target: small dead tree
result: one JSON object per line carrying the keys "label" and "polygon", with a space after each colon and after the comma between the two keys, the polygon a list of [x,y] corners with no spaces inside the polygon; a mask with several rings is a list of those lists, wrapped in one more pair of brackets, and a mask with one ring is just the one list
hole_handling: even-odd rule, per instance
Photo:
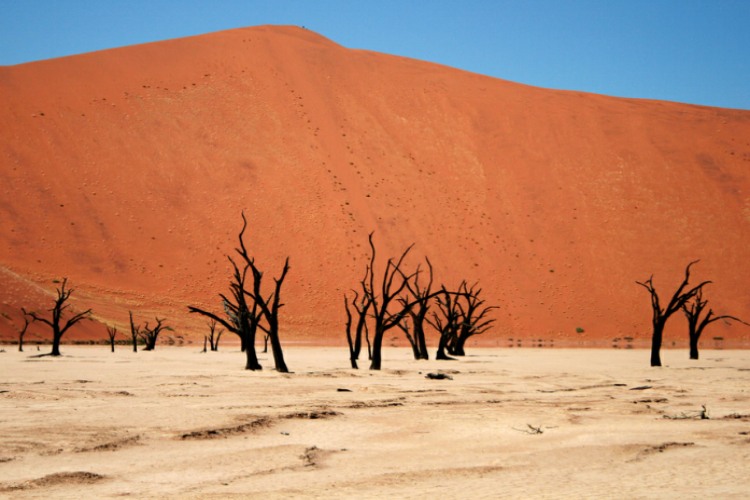
{"label": "small dead tree", "polygon": [[457,305],[460,311],[460,327],[457,332],[457,335],[453,336],[448,346],[449,354],[457,356],[465,356],[465,343],[470,337],[484,333],[491,327],[495,320],[486,317],[490,311],[498,308],[495,306],[485,306],[485,300],[480,298],[481,290],[476,283],[469,288],[464,280],[459,288],[457,295]]}
{"label": "small dead tree", "polygon": [[108,326],[107,324],[107,332],[111,348],[111,352],[114,353],[115,351],[115,338],[118,332],[117,328],[113,326]]}
{"label": "small dead tree", "polygon": [[712,283],[709,281],[704,281],[692,288],[688,288],[691,266],[699,261],[696,260],[688,264],[685,270],[685,277],[680,285],[674,293],[666,307],[662,308],[657,292],[653,284],[653,274],[649,279],[644,282],[635,282],[649,291],[651,297],[652,313],[652,322],[651,365],[652,367],[661,366],[660,350],[662,345],[663,333],[666,323],[670,316],[682,308],[689,300],[695,296],[700,289],[707,284]]}
{"label": "small dead tree", "polygon": [[155,317],[156,325],[151,329],[148,322],[145,323],[143,329],[140,334],[144,342],[144,351],[150,351],[154,350],[159,336],[162,331],[174,331],[171,327],[164,325],[165,318],[161,318]]}
{"label": "small dead tree", "polygon": [[48,325],[52,330],[53,336],[51,356],[60,356],[60,342],[62,337],[72,326],[85,319],[90,319],[92,310],[90,309],[75,314],[62,324],[62,317],[70,305],[66,303],[74,290],[70,288],[66,290],[67,278],[64,277],[60,287],[56,289],[57,295],[54,305],[49,311],[52,313],[52,318],[48,319],[40,316],[35,312],[22,309],[24,314],[32,318],[32,321],[37,321]]}
{"label": "small dead tree", "polygon": [[733,320],[747,325],[749,324],[734,316],[726,315],[714,316],[711,307],[703,318],[700,318],[708,302],[708,299],[703,299],[701,287],[695,294],[692,300],[682,305],[682,309],[688,321],[689,333],[690,359],[695,360],[699,359],[698,342],[705,328],[711,323],[720,320]]}
{"label": "small dead tree", "polygon": [[213,318],[208,322],[209,330],[209,334],[207,338],[211,351],[218,351],[219,343],[221,336],[225,329],[219,329],[217,333],[217,321]]}
{"label": "small dead tree", "polygon": [[28,328],[31,322],[29,319],[29,317],[24,309],[22,309],[23,315],[24,324],[22,328],[18,330],[19,334],[18,338],[19,352],[23,352],[23,348],[24,338]]}
{"label": "small dead tree", "polygon": [[141,337],[140,325],[135,325],[134,323],[132,311],[129,311],[130,327],[132,344],[133,352],[138,352],[138,342]]}

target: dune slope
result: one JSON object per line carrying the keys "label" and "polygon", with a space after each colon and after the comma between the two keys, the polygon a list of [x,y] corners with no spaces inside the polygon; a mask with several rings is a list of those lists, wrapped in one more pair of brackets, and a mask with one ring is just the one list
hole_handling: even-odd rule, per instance
{"label": "dune slope", "polygon": [[[247,243],[270,282],[290,256],[291,269],[283,290],[283,336],[305,342],[343,341],[343,293],[358,284],[368,258],[367,235],[373,230],[382,271],[384,259],[415,243],[411,266],[427,255],[435,266],[436,280],[453,287],[462,279],[480,281],[488,301],[498,305],[496,329],[483,340],[493,344],[500,338],[548,339],[584,343],[622,337],[647,338],[651,314],[648,293],[634,283],[652,275],[665,300],[681,280],[686,263],[699,258],[694,278],[714,280],[705,291],[715,312],[750,318],[750,112],[540,89],[409,59],[344,48],[307,30],[293,27],[255,27],[0,68],[0,277],[0,335],[13,338],[20,306],[42,307],[55,279],[66,275],[75,289],[74,307],[93,307],[99,322],[126,326],[128,309],[142,320],[164,315],[185,337],[202,338],[204,320],[187,315],[186,304],[218,308],[218,292],[225,292],[230,270],[225,255],[234,251],[244,209],[250,222]],[[750,328],[718,322],[706,332],[736,345],[750,345]],[[685,341],[684,318],[675,318],[666,340]]]}

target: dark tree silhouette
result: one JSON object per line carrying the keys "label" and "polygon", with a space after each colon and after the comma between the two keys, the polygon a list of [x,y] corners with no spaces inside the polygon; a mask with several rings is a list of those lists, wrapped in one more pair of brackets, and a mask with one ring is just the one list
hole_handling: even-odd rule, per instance
{"label": "dark tree silhouette", "polygon": [[[352,314],[348,298],[345,293],[344,301],[347,318],[346,327],[347,339],[349,348],[351,367],[358,370],[358,360],[362,345],[362,337],[364,333],[368,346],[368,359],[371,359],[371,352],[369,338],[369,333],[367,323],[367,317],[372,304],[371,300],[372,294],[363,292],[361,295],[355,290],[353,290],[354,297],[351,301],[351,306],[357,313],[357,321],[354,332],[352,334]],[[368,290],[369,282],[370,267],[368,264],[363,278],[360,282],[361,290]]]}
{"label": "dark tree silhouette", "polygon": [[437,311],[433,312],[432,317],[426,319],[440,334],[439,343],[436,355],[436,359],[441,360],[454,360],[447,353],[450,344],[453,343],[458,336],[461,325],[463,313],[458,303],[458,297],[454,292],[450,292],[442,285],[440,292],[436,297]]}
{"label": "dark tree silhouette", "polygon": [[459,288],[457,295],[457,305],[460,312],[460,328],[456,331],[457,334],[449,339],[448,350],[451,355],[460,356],[465,356],[465,345],[467,340],[474,335],[479,335],[487,331],[492,325],[495,319],[489,319],[485,316],[497,306],[485,306],[485,300],[480,298],[481,290],[476,283],[469,288],[464,280]]}
{"label": "dark tree silhouette", "polygon": [[695,360],[699,359],[699,353],[698,346],[699,340],[705,328],[711,323],[720,320],[733,320],[747,325],[749,324],[734,316],[726,315],[714,316],[711,307],[703,318],[700,318],[709,300],[702,298],[702,288],[699,288],[692,299],[692,300],[682,305],[682,309],[688,321],[689,331],[690,359]]}
{"label": "dark tree silhouette", "polygon": [[382,363],[382,344],[385,333],[389,330],[399,325],[418,301],[411,301],[399,302],[398,299],[406,288],[408,282],[415,278],[416,273],[408,274],[404,273],[401,268],[413,245],[409,246],[396,261],[389,257],[384,270],[382,280],[378,284],[379,294],[376,290],[375,271],[374,264],[376,256],[375,246],[373,240],[373,232],[368,237],[371,253],[369,268],[368,279],[363,281],[363,288],[362,293],[367,296],[364,300],[369,302],[370,316],[373,322],[372,332],[373,332],[370,370],[380,370]]}
{"label": "dark tree silhouette", "polygon": [[53,335],[52,350],[48,355],[55,356],[60,356],[60,342],[63,335],[74,325],[82,320],[90,318],[92,310],[88,309],[82,312],[75,314],[62,324],[61,323],[63,315],[70,305],[66,303],[74,290],[70,288],[66,290],[67,278],[64,277],[60,287],[56,289],[57,295],[53,308],[49,310],[52,314],[52,320],[39,316],[36,312],[23,310],[24,314],[32,318],[33,321],[37,321],[48,325],[52,330]]}
{"label": "dark tree silhouette", "polygon": [[110,341],[111,351],[113,354],[115,351],[115,338],[118,332],[118,331],[116,327],[106,326],[109,340]]}
{"label": "dark tree silhouette", "polygon": [[[288,372],[283,356],[279,335],[278,312],[283,305],[280,301],[281,287],[289,269],[289,259],[287,258],[280,277],[276,279],[274,292],[267,297],[262,296],[262,274],[256,266],[253,258],[249,256],[244,241],[244,236],[247,226],[247,220],[242,212],[243,226],[239,234],[239,246],[234,250],[241,257],[242,271],[231,256],[227,256],[233,268],[233,280],[230,284],[231,299],[224,295],[220,294],[227,319],[194,306],[187,306],[190,312],[206,316],[218,322],[229,331],[239,336],[247,358],[246,369],[255,370],[263,369],[258,361],[255,346],[255,340],[258,328],[262,329],[270,338],[276,369],[281,372]],[[248,289],[246,281],[249,270],[253,278],[252,289]],[[264,319],[266,324],[260,324]]]}
{"label": "dark tree silhouette", "polygon": [[166,319],[155,317],[156,325],[152,328],[150,328],[148,322],[145,323],[143,329],[140,333],[141,337],[144,341],[144,350],[149,351],[154,350],[159,336],[162,331],[173,331],[172,328],[163,324]]}
{"label": "dark tree silhouette", "polygon": [[352,320],[353,320],[348,297],[344,296],[345,311],[347,316],[346,327],[347,340],[350,354],[350,361],[352,369],[358,369],[358,361],[361,350],[363,332],[367,331],[367,312],[370,306],[369,302],[360,299],[358,292],[354,291],[354,296],[352,300],[351,306],[357,313],[357,323],[352,334]]}
{"label": "dark tree silhouette", "polygon": [[133,352],[137,352],[138,348],[138,342],[141,337],[140,325],[135,325],[134,323],[132,311],[129,311],[130,327],[132,344]]}
{"label": "dark tree silhouette", "polygon": [[[414,302],[414,306],[408,309],[408,318],[406,318],[398,325],[404,332],[412,348],[413,354],[416,360],[424,359],[425,360],[429,359],[424,329],[431,303],[435,295],[432,291],[433,279],[433,268],[429,259],[426,259],[429,272],[427,285],[423,287],[419,284],[419,280],[420,268],[418,267],[413,280],[406,280],[407,286],[410,296],[403,296],[399,298],[399,302],[405,306],[410,302]],[[408,319],[412,319],[410,327]]]}
{"label": "dark tree silhouette", "polygon": [[31,322],[28,317],[30,317],[22,307],[24,324],[22,328],[18,330],[19,332],[18,342],[19,346],[19,352],[23,352],[23,348],[24,338],[28,328]]}
{"label": "dark tree silhouette", "polygon": [[263,273],[258,270],[254,263],[254,260],[248,258],[243,244],[242,250],[252,272],[254,283],[253,292],[245,292],[259,307],[266,324],[259,324],[259,326],[267,335],[270,341],[276,370],[283,373],[289,372],[284,360],[282,347],[280,341],[278,316],[279,310],[283,305],[280,301],[280,297],[281,287],[289,269],[289,258],[287,257],[281,274],[279,278],[274,278],[275,285],[274,292],[267,298],[263,298],[261,290],[261,285]]}
{"label": "dark tree silhouette", "polygon": [[217,322],[215,319],[211,319],[208,323],[209,329],[209,334],[207,338],[211,351],[218,351],[219,343],[221,336],[225,329],[219,329],[217,333]]}
{"label": "dark tree silhouette", "polygon": [[653,274],[649,279],[644,282],[635,282],[649,291],[651,297],[652,313],[652,323],[651,366],[662,366],[661,362],[660,353],[665,325],[670,316],[682,308],[684,304],[694,297],[699,290],[711,281],[704,281],[692,288],[688,288],[691,266],[699,261],[696,260],[688,264],[685,271],[685,278],[675,292],[666,307],[661,307],[658,295],[653,284]]}
{"label": "dark tree silhouette", "polygon": [[[233,268],[233,280],[230,284],[231,300],[224,295],[220,294],[226,319],[208,311],[192,306],[188,306],[189,312],[203,315],[218,322],[228,331],[235,334],[240,338],[242,351],[246,354],[246,361],[245,370],[262,370],[255,347],[255,340],[257,332],[259,319],[259,312],[256,303],[251,303],[252,310],[246,300],[245,283],[249,266],[245,265],[241,272],[233,258],[227,257]],[[245,228],[240,234],[241,240]]]}

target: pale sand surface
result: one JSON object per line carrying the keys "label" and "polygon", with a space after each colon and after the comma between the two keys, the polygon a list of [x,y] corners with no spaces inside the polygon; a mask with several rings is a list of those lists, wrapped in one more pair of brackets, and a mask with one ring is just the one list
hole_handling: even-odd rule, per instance
{"label": "pale sand surface", "polygon": [[[750,485],[750,351],[703,351],[701,361],[688,361],[685,350],[663,351],[664,368],[650,368],[645,350],[473,349],[466,358],[456,362],[412,361],[408,349],[386,349],[383,372],[349,370],[346,348],[287,347],[286,358],[293,375],[274,372],[268,355],[261,355],[266,371],[256,373],[243,370],[245,356],[229,345],[216,353],[198,353],[197,349],[157,347],[157,351],[133,353],[121,346],[113,355],[104,347],[63,346],[63,358],[34,358],[7,345],[0,355],[0,496],[16,498],[100,498],[126,496],[138,498],[310,497],[341,498],[604,498],[747,498]],[[430,380],[424,375],[442,370],[453,380]],[[698,419],[703,404],[710,418]]]}

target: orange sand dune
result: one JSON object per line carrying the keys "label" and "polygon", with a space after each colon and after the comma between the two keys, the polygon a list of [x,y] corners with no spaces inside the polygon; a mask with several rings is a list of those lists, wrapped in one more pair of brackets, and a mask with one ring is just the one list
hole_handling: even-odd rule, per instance
{"label": "orange sand dune", "polygon": [[[288,255],[292,266],[283,291],[283,337],[300,342],[343,342],[343,293],[358,283],[367,259],[367,233],[374,231],[380,257],[394,256],[414,242],[412,265],[427,255],[435,266],[437,280],[455,287],[461,279],[480,280],[488,301],[498,305],[496,329],[483,340],[490,345],[507,338],[546,339],[585,344],[621,337],[648,338],[651,314],[648,293],[634,283],[652,274],[665,299],[680,281],[686,263],[699,258],[694,278],[714,280],[705,291],[715,311],[750,319],[750,112],[540,89],[409,59],[344,48],[307,30],[293,27],[256,27],[0,68],[0,243],[1,311],[0,332],[4,338],[16,336],[12,323],[20,306],[45,304],[37,285],[52,291],[52,279],[67,276],[75,290],[75,308],[93,307],[98,321],[125,327],[130,308],[141,322],[162,315],[182,334],[200,338],[205,321],[187,314],[186,304],[216,307],[230,275],[225,255],[233,250],[244,209],[250,221],[249,246],[270,283]],[[705,335],[720,336],[733,345],[750,346],[750,328],[718,322]],[[674,319],[666,341],[685,341],[684,318]]]}

